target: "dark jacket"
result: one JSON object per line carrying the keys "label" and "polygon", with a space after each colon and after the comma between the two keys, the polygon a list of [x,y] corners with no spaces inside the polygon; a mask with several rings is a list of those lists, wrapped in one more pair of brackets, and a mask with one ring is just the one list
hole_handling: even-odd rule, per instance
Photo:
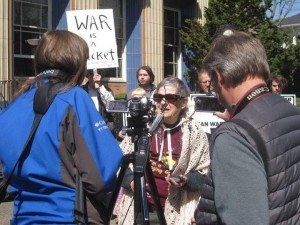
{"label": "dark jacket", "polygon": [[[300,137],[300,109],[291,104],[278,95],[274,94],[266,94],[247,105],[247,106],[233,118],[245,120],[257,129],[262,137],[266,147],[265,158],[268,189],[270,224],[289,224],[295,225],[299,223],[300,215],[300,210],[299,206],[300,202]],[[219,217],[214,204],[214,187],[212,173],[209,173],[201,190],[201,199],[195,213],[196,221],[198,225],[207,224],[223,224]],[[213,133],[211,145],[213,149],[213,143],[217,136],[225,132],[233,132],[238,134],[257,149],[255,142],[244,129],[233,123],[228,122],[223,124]]]}
{"label": "dark jacket", "polygon": [[[116,134],[115,133],[115,128],[114,121],[113,117],[111,113],[107,112],[106,107],[102,100],[101,99],[100,93],[97,93],[97,96],[99,108],[99,112],[102,117],[103,117],[104,121],[105,121],[115,137]],[[88,94],[88,81],[87,83],[81,86]],[[110,91],[112,90],[105,86],[106,89]]]}

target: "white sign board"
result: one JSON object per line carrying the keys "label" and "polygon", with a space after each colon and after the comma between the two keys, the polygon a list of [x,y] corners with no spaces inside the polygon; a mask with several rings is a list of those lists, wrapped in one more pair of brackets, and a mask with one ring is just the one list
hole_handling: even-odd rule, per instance
{"label": "white sign board", "polygon": [[198,120],[206,133],[212,133],[213,128],[214,129],[221,124],[224,120],[212,114],[217,111],[223,111],[222,107],[219,104],[217,99],[213,96],[209,96],[205,94],[190,94],[190,99],[195,102],[195,112],[193,116],[194,119]]}
{"label": "white sign board", "polygon": [[287,100],[292,104],[296,106],[297,105],[296,100],[296,95],[294,94],[281,94],[281,96],[285,98]]}
{"label": "white sign board", "polygon": [[212,130],[218,127],[224,120],[212,114],[214,113],[211,112],[195,112],[195,114],[193,116],[194,119],[198,120],[201,124],[201,125],[206,133],[212,133]]}
{"label": "white sign board", "polygon": [[89,47],[89,58],[87,64],[87,69],[102,68],[107,68],[118,67],[117,45],[116,42],[114,22],[113,13],[113,9],[98,9],[96,10],[75,10],[66,12],[67,18],[68,30],[82,37],[87,43]]}

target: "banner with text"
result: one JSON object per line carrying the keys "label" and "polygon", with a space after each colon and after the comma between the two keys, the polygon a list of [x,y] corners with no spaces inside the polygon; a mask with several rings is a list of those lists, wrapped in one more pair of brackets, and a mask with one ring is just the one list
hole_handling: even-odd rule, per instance
{"label": "banner with text", "polygon": [[225,120],[221,119],[213,114],[215,112],[224,112],[225,110],[223,106],[221,106],[218,100],[215,96],[207,94],[191,94],[190,96],[190,100],[194,102],[195,106],[195,112],[193,116],[193,118],[199,121],[200,121],[201,125],[206,133],[210,133],[224,121]]}
{"label": "banner with text", "polygon": [[89,58],[87,64],[87,69],[100,68],[107,68],[118,67],[117,45],[116,42],[114,22],[113,13],[113,9],[98,9],[96,10],[75,10],[66,12],[67,18],[68,30],[82,37],[87,43],[89,47]]}
{"label": "banner with text", "polygon": [[296,99],[296,94],[281,94],[282,98],[283,97],[292,104],[296,106],[297,106]]}

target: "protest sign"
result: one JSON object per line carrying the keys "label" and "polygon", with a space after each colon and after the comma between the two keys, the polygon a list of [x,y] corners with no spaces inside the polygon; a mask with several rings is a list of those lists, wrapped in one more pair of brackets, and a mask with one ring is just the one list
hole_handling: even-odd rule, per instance
{"label": "protest sign", "polygon": [[68,30],[82,37],[87,43],[89,47],[89,58],[87,64],[87,69],[100,68],[105,68],[118,67],[118,61],[116,40],[113,13],[113,9],[98,9],[96,10],[80,10],[68,11],[66,12],[67,18]]}
{"label": "protest sign", "polygon": [[297,105],[296,100],[296,95],[294,94],[281,94],[281,96],[285,98],[287,100],[292,104],[296,106]]}
{"label": "protest sign", "polygon": [[221,124],[224,120],[212,114],[217,111],[222,111],[223,113],[225,109],[219,104],[217,99],[214,96],[205,94],[192,94],[191,93],[190,98],[195,104],[195,112],[193,116],[194,119],[198,120],[206,133],[212,133],[213,128],[214,129]]}

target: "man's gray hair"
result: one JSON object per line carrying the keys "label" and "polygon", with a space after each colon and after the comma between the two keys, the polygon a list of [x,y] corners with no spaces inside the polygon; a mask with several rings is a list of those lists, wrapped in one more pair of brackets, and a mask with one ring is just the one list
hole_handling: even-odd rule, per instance
{"label": "man's gray hair", "polygon": [[224,76],[224,84],[231,87],[235,87],[240,84],[244,81],[249,77],[260,77],[267,81],[270,73],[265,50],[263,45],[258,39],[253,37],[248,34],[241,32],[234,31],[225,35],[224,34],[217,37],[212,44],[209,52],[205,58],[203,62],[203,66],[208,72],[214,81],[215,72],[218,71]]}

